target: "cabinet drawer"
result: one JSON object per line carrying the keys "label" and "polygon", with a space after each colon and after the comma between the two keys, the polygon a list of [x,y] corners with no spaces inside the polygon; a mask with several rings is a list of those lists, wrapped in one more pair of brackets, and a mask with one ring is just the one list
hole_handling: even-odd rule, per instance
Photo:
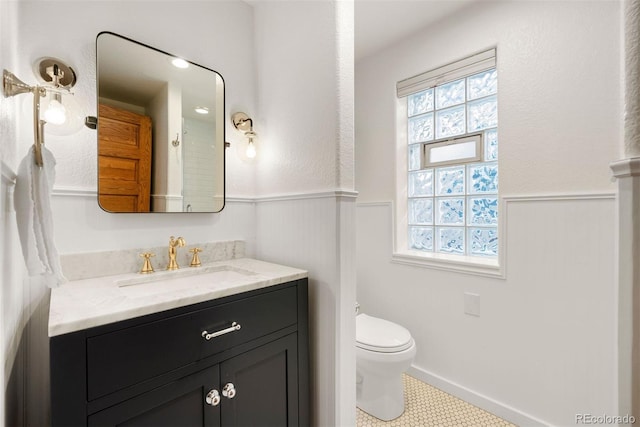
{"label": "cabinet drawer", "polygon": [[[208,308],[93,337],[87,339],[88,400],[92,400],[129,386],[139,383],[188,364],[296,323],[297,319],[297,295],[295,286],[217,305]],[[210,333],[228,330],[234,321],[240,328],[206,340],[202,335],[203,331]]]}
{"label": "cabinet drawer", "polygon": [[[198,338],[199,345],[199,358],[203,358],[294,324],[297,322],[297,298],[295,286],[284,289],[260,295],[198,311],[194,313],[194,336]],[[213,333],[224,332],[220,335],[207,340],[201,336],[204,331]],[[231,329],[234,323],[240,328],[224,333]]]}

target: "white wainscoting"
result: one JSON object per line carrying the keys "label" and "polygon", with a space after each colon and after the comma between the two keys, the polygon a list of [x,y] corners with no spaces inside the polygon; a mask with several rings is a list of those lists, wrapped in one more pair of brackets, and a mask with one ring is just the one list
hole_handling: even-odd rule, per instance
{"label": "white wainscoting", "polygon": [[1,321],[0,338],[2,345],[2,356],[0,368],[3,389],[2,396],[3,422],[24,423],[25,356],[24,351],[19,351],[25,320],[22,314],[25,299],[25,289],[21,285],[22,280],[19,275],[20,271],[16,266],[21,264],[21,254],[17,238],[17,231],[15,223],[15,212],[13,208],[13,192],[15,181],[15,173],[3,161],[0,165],[1,175],[0,222],[2,229],[0,235],[0,269],[2,276],[0,291],[0,317]]}
{"label": "white wainscoting", "polygon": [[[576,413],[617,414],[617,284],[615,279],[616,247],[616,195],[612,193],[504,196],[501,210],[504,278],[493,278],[416,266],[401,265],[392,262],[392,207],[390,202],[357,203],[357,297],[363,311],[394,321],[408,328],[416,340],[418,351],[411,374],[519,425],[574,425]],[[480,294],[480,317],[464,314],[464,293]]]}
{"label": "white wainscoting", "polygon": [[355,192],[332,191],[327,192],[287,195],[256,199],[256,258],[304,269],[309,272],[309,300],[311,340],[310,344],[311,364],[312,425],[355,425],[355,319],[354,314],[355,292]]}
{"label": "white wainscoting", "polygon": [[[256,258],[306,269],[310,272],[310,294],[313,419],[317,425],[331,425],[350,416],[354,384],[353,309],[355,282],[353,263],[357,265],[359,301],[367,312],[399,322],[411,330],[420,349],[411,373],[464,399],[522,425],[562,425],[573,422],[576,411],[615,412],[615,350],[616,310],[614,274],[615,214],[615,194],[504,196],[501,216],[505,229],[505,279],[492,279],[391,263],[391,202],[355,204],[355,193],[335,191],[263,198],[229,198],[222,215],[189,215],[189,224],[182,224],[180,214],[155,215],[152,222],[127,214],[107,215],[98,208],[94,192],[58,188],[54,194],[55,233],[74,234],[73,238],[63,237],[61,246],[77,252],[101,249],[122,238],[157,241],[143,236],[165,233],[168,225],[196,233],[211,228],[212,238],[248,240]],[[465,291],[481,294],[482,309],[480,318],[464,315],[460,302]],[[348,247],[358,226],[356,249]],[[2,195],[6,199],[5,178]]]}
{"label": "white wainscoting", "polygon": [[8,425],[48,425],[50,417],[49,390],[48,345],[47,335],[49,290],[45,286],[30,282],[26,275],[17,229],[13,197],[15,182],[15,172],[3,162],[0,166],[2,177],[0,207],[1,222],[0,257],[0,270],[2,274],[2,285],[0,291],[0,318],[2,322],[0,330],[3,354],[2,363],[4,422]]}

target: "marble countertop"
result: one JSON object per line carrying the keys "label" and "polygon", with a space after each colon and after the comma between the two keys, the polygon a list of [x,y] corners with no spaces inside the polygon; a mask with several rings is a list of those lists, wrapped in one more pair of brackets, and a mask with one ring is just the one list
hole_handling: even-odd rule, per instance
{"label": "marble countertop", "polygon": [[248,258],[240,258],[204,264],[200,267],[184,267],[176,271],[161,271],[145,275],[132,273],[72,281],[51,290],[51,297],[48,333],[51,337],[184,306],[279,284],[298,279],[307,277],[307,271]]}

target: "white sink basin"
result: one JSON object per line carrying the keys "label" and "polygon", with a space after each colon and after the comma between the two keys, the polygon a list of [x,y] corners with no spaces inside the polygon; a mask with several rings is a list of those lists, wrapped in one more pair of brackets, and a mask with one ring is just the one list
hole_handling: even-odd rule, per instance
{"label": "white sink basin", "polygon": [[228,285],[243,281],[258,274],[254,272],[227,265],[216,265],[218,266],[196,267],[190,267],[172,271],[164,271],[116,280],[115,283],[123,292],[129,296],[148,295],[149,293],[168,292],[176,291],[191,288],[195,289],[203,286]]}

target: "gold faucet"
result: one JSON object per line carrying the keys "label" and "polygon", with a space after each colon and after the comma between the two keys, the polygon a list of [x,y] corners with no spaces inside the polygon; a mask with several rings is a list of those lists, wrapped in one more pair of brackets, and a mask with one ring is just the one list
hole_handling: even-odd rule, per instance
{"label": "gold faucet", "polygon": [[174,238],[174,236],[170,236],[169,247],[169,265],[167,266],[167,270],[176,270],[180,268],[176,260],[177,251],[176,247],[184,247],[186,243],[182,237]]}

